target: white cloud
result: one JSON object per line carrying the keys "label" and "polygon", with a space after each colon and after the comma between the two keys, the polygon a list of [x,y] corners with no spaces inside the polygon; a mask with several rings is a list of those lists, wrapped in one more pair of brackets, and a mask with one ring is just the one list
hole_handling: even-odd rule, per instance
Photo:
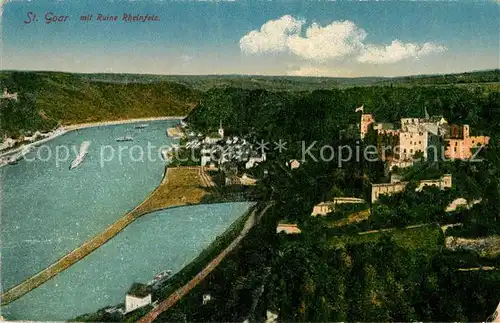
{"label": "white cloud", "polygon": [[304,59],[318,61],[330,60],[343,58],[351,55],[359,51],[363,46],[362,42],[366,36],[366,32],[362,29],[358,28],[352,21],[336,21],[324,27],[314,23],[308,27],[304,38],[299,34],[295,34],[289,37],[287,42],[288,48],[292,53]]}
{"label": "white cloud", "polygon": [[366,63],[384,64],[395,63],[408,58],[417,58],[431,54],[445,51],[446,47],[433,43],[427,42],[422,45],[411,43],[404,43],[398,40],[394,40],[390,45],[384,46],[374,45],[370,44],[365,46],[365,47],[357,59],[359,62]]}
{"label": "white cloud", "polygon": [[296,35],[300,32],[305,21],[297,19],[289,15],[286,15],[277,20],[271,20],[267,22],[261,27],[260,31],[253,30],[240,39],[240,47],[243,52],[250,54],[256,54],[278,52],[286,51],[288,38],[292,35]]}
{"label": "white cloud", "polygon": [[275,20],[271,20],[262,25],[259,31],[253,30],[240,39],[240,48],[243,53],[254,55],[270,53],[290,53],[303,60],[322,63],[331,60],[345,60],[353,58],[362,63],[383,64],[392,63],[411,58],[416,58],[434,53],[445,51],[446,47],[430,42],[422,44],[406,43],[395,39],[390,45],[364,44],[367,32],[350,21],[335,21],[323,27],[316,23],[310,25],[302,32],[305,26],[305,21],[287,15]]}

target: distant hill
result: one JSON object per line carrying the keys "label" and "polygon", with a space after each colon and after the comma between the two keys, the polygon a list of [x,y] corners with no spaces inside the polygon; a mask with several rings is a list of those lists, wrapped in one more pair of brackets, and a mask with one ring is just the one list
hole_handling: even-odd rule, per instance
{"label": "distant hill", "polygon": [[493,70],[441,75],[422,75],[398,77],[356,77],[352,78],[336,77],[308,77],[241,75],[152,75],[128,74],[82,74],[83,78],[94,81],[121,83],[129,83],[133,82],[142,83],[166,81],[180,83],[204,91],[214,88],[220,88],[233,87],[247,89],[264,89],[274,91],[310,91],[336,88],[341,87],[383,85],[435,85],[468,84],[489,83],[500,82],[500,69]]}
{"label": "distant hill", "polygon": [[2,125],[0,134],[15,135],[29,131],[50,129],[59,123],[64,124],[147,117],[186,115],[198,102],[201,92],[185,85],[164,81],[144,83],[118,83],[94,82],[77,74],[50,72],[0,72],[0,85],[7,88],[9,92],[19,92],[19,101],[1,100],[0,120]]}
{"label": "distant hill", "polygon": [[[31,131],[52,129],[59,123],[64,124],[160,116],[187,115],[211,89],[222,89],[265,90],[269,92],[282,92],[277,97],[284,102],[292,97],[304,92],[360,87],[373,87],[371,91],[380,92],[378,87],[394,86],[398,88],[418,86],[445,87],[452,86],[481,87],[478,91],[486,94],[500,91],[500,70],[495,70],[443,75],[428,75],[390,78],[378,77],[344,78],[275,76],[221,75],[190,76],[168,75],[114,74],[99,73],[95,74],[86,74],[51,72],[32,72],[6,71],[0,72],[0,87],[6,87],[8,92],[19,92],[19,103],[3,99],[0,103],[0,135],[17,135]],[[370,103],[369,99],[358,97],[355,101]],[[228,98],[222,98],[218,104]]]}
{"label": "distant hill", "polygon": [[407,83],[417,85],[445,84],[455,84],[478,83],[489,83],[500,82],[500,69],[491,70],[470,72],[454,74],[432,75],[422,75],[403,77],[393,79],[398,83]]}

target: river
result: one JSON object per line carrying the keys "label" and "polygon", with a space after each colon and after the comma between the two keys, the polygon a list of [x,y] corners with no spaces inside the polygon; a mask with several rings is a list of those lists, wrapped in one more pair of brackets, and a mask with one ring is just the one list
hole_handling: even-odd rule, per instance
{"label": "river", "polygon": [[[1,244],[1,278],[4,291],[41,270],[104,229],[142,201],[162,180],[165,162],[157,156],[139,161],[141,148],[146,155],[148,145],[158,147],[175,142],[166,136],[166,129],[179,122],[174,120],[149,122],[147,128],[135,129],[136,124],[128,124],[88,128],[68,132],[34,149],[15,165],[8,165],[0,168],[0,185],[2,197],[1,224],[0,232]],[[80,144],[84,141],[90,141],[89,153],[77,169],[69,170],[69,166],[78,152]],[[55,153],[59,148],[60,156],[64,156],[65,147],[71,150],[71,156],[67,160],[56,163]],[[135,140],[131,142],[116,142],[117,137],[132,136]],[[110,159],[112,150],[115,150],[115,157]],[[52,156],[49,160],[49,151]],[[101,163],[101,150],[103,158]]]}
{"label": "river", "polygon": [[46,321],[65,320],[109,306],[124,302],[126,292],[134,282],[148,283],[158,272],[169,269],[175,274],[190,262],[218,236],[224,232],[232,223],[249,209],[251,203],[241,202],[180,207],[154,212],[138,219],[110,241],[73,266],[17,300],[2,308],[4,318],[11,320],[41,320]]}

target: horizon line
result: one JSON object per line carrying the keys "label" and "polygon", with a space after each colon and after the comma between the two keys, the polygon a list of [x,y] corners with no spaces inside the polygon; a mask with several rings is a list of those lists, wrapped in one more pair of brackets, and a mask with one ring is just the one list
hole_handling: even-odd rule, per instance
{"label": "horizon line", "polygon": [[418,77],[441,76],[464,74],[482,72],[500,72],[500,67],[493,67],[493,68],[473,70],[460,72],[448,73],[424,74],[416,74],[392,76],[336,76],[292,75],[280,74],[282,75],[262,74],[229,73],[217,74],[155,74],[151,73],[109,72],[74,72],[58,70],[30,70],[8,69],[0,69],[0,73],[9,72],[58,73],[72,74],[89,75],[97,74],[120,75],[162,76],[187,77],[198,77],[202,76],[209,77],[233,76],[248,77],[270,77],[293,78],[312,78],[335,79],[353,79],[374,78],[393,79],[409,77]]}

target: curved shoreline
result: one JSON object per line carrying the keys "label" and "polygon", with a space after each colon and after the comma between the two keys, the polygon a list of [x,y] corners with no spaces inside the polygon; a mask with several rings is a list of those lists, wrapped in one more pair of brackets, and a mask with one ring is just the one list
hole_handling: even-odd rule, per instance
{"label": "curved shoreline", "polygon": [[187,116],[165,116],[163,117],[154,117],[140,118],[120,120],[110,121],[106,121],[86,123],[75,124],[67,125],[63,125],[62,128],[67,131],[73,130],[93,127],[104,126],[124,124],[140,122],[156,121],[169,120],[182,120]]}
{"label": "curved shoreline", "polygon": [[257,209],[256,205],[252,206],[251,213],[245,222],[241,232],[233,240],[230,244],[226,247],[215,257],[211,261],[205,265],[203,269],[197,273],[194,277],[185,284],[177,289],[150,311],[140,318],[136,323],[150,323],[156,320],[160,314],[170,309],[202,281],[220,264],[229,253],[233,251],[248,233],[255,224],[259,222],[263,216],[274,203],[271,201],[265,205],[265,207],[260,211],[259,215],[256,215]]}
{"label": "curved shoreline", "polygon": [[161,185],[166,179],[167,169],[166,167],[160,185],[151,192],[146,199],[109,226],[103,231],[68,253],[47,267],[36,274],[24,280],[20,283],[12,287],[0,295],[1,305],[4,306],[17,299],[34,289],[38,287],[58,274],[71,266],[85,257],[104,244],[124,229],[141,215],[134,215],[134,213]]}
{"label": "curved shoreline", "polygon": [[[120,120],[110,121],[106,121],[65,125],[60,126],[59,128],[55,130],[48,136],[42,139],[25,144],[10,150],[4,152],[0,152],[0,158],[6,156],[19,152],[26,148],[30,148],[43,143],[47,142],[56,138],[70,131],[94,127],[116,125],[133,123],[142,122],[154,121],[173,120],[182,120],[187,116],[166,116],[164,117],[157,117],[141,118]],[[0,164],[0,167],[5,166],[5,165]]]}
{"label": "curved shoreline", "polygon": [[[169,168],[165,167],[162,180],[158,186],[138,205],[118,219],[104,230],[88,240],[47,267],[4,292],[0,294],[1,305],[6,305],[22,296],[43,284],[52,278],[70,267],[103,245],[123,230],[138,218],[151,212],[169,208],[175,206],[187,206],[200,203],[202,201],[190,200],[185,200],[176,203],[171,201],[164,204],[161,208],[148,205],[151,198],[158,192],[165,189],[170,182],[168,173],[174,169],[188,170],[199,172],[199,182],[203,181],[200,173],[204,171],[199,167],[185,167]],[[192,185],[196,185],[200,183],[189,183]],[[174,186],[179,183],[173,183]]]}

